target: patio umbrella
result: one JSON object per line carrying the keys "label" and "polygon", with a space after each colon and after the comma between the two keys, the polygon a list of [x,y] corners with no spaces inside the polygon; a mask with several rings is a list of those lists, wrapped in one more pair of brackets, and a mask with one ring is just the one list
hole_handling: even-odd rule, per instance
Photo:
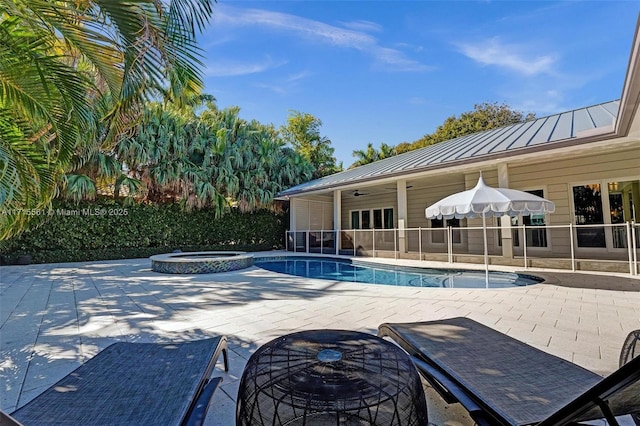
{"label": "patio umbrella", "polygon": [[472,189],[451,195],[426,208],[425,213],[427,218],[449,219],[454,218],[473,218],[481,216],[483,221],[484,257],[487,286],[488,284],[488,256],[486,226],[486,217],[503,216],[531,215],[537,213],[551,213],[555,211],[555,206],[553,202],[529,193],[522,191],[504,188],[495,188],[487,186],[481,174],[476,186]]}

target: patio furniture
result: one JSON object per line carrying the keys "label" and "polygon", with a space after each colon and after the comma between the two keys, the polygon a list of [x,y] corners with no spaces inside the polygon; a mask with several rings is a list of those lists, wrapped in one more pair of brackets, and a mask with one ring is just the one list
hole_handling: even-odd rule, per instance
{"label": "patio furniture", "polygon": [[613,417],[640,411],[640,357],[635,358],[604,379],[598,375],[560,358],[546,353],[467,318],[453,318],[439,321],[391,324],[387,323],[380,325],[378,335],[390,337],[409,353],[421,373],[448,403],[460,402],[478,424],[505,425],[559,425],[605,417],[612,426],[618,424]]}
{"label": "patio furniture", "polygon": [[214,392],[222,377],[210,378],[221,351],[224,359],[225,371],[228,371],[227,337],[221,336],[202,340],[182,343],[114,343],[28,403],[10,415],[24,425],[56,425],[63,424],[86,425],[199,425],[204,420]]}
{"label": "patio furniture", "polygon": [[288,425],[332,425],[359,424],[388,426],[427,425],[427,408],[424,392],[419,375],[406,353],[392,343],[369,334],[338,330],[315,330],[294,333],[277,338],[260,347],[250,358],[244,371],[239,387],[236,420],[237,426]]}
{"label": "patio furniture", "polygon": [[[625,364],[633,359],[633,358],[640,357],[640,329],[630,332],[625,341],[623,345],[620,357],[619,366],[621,367]],[[631,415],[636,425],[640,426],[640,411],[639,411]]]}
{"label": "patio furniture", "polygon": [[630,361],[634,358],[640,356],[640,329],[638,330],[631,331],[625,340],[621,352],[619,364],[620,367]]}

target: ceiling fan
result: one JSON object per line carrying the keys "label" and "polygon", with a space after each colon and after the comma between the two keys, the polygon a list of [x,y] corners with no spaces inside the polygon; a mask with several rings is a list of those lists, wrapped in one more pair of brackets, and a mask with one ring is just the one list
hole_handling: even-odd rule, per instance
{"label": "ceiling fan", "polygon": [[356,197],[361,196],[368,195],[368,193],[358,192],[360,191],[356,189],[356,190],[353,191],[353,196]]}

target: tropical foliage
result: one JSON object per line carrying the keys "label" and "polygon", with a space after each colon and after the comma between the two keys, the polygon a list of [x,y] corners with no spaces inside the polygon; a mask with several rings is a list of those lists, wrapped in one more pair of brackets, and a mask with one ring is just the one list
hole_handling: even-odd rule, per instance
{"label": "tropical foliage", "polygon": [[426,146],[474,133],[535,119],[535,115],[531,113],[526,115],[522,112],[514,110],[506,104],[486,103],[476,104],[473,111],[462,113],[459,117],[454,115],[447,118],[443,124],[437,127],[436,131],[431,134],[427,134],[420,139],[412,143],[402,143],[395,146],[395,152],[398,154],[421,148]]}
{"label": "tropical foliage", "polygon": [[313,174],[314,179],[333,174],[342,170],[342,165],[336,164],[336,159],[333,155],[335,150],[331,145],[330,139],[320,134],[321,120],[310,114],[297,111],[291,111],[285,126],[282,126],[281,131],[284,141],[289,144],[307,160],[311,163],[315,170]]}
{"label": "tropical foliage", "polygon": [[381,143],[379,149],[374,148],[373,144],[369,143],[366,150],[354,150],[353,155],[357,160],[349,167],[350,169],[356,167],[367,164],[390,157],[396,155],[395,148],[385,143]]}
{"label": "tropical foliage", "polygon": [[[0,239],[23,230],[29,216],[28,212],[48,208],[63,175],[74,157],[88,161],[107,161],[96,154],[97,148],[113,147],[118,137],[137,119],[143,102],[159,91],[176,94],[197,92],[202,86],[197,67],[199,54],[195,40],[196,34],[210,19],[214,0],[177,0],[171,1],[139,0],[134,2],[113,0],[50,1],[46,0],[0,0],[0,210]],[[85,188],[85,193],[91,193],[90,182],[80,174],[67,177],[66,183]],[[75,164],[74,169],[82,169],[86,164]],[[181,96],[172,96],[179,102]]]}
{"label": "tropical foliage", "polygon": [[230,206],[237,206],[242,212],[268,207],[277,193],[290,186],[309,180],[313,171],[312,165],[298,153],[287,147],[272,125],[264,125],[254,120],[247,121],[239,117],[239,108],[235,107],[219,110],[210,96],[201,104],[178,108],[170,104],[146,103],[139,124],[127,135],[121,137],[113,151],[94,153],[95,161],[85,161],[83,180],[73,174],[75,182],[87,183],[81,188],[68,184],[65,193],[69,199],[77,199],[76,194],[83,194],[83,187],[89,190],[80,198],[91,199],[97,188],[102,193],[112,193],[116,199],[123,193],[127,198],[150,203],[180,203],[187,209],[211,208],[219,218]]}

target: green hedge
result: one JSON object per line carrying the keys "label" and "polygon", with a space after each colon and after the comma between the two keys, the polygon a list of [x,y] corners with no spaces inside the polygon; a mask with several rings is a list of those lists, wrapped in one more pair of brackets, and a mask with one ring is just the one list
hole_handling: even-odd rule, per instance
{"label": "green hedge", "polygon": [[251,213],[242,213],[234,210],[216,220],[212,211],[205,210],[186,212],[177,205],[142,205],[122,206],[113,202],[97,202],[89,204],[57,203],[51,211],[34,211],[34,227],[16,238],[0,242],[0,250],[4,263],[12,263],[21,255],[31,255],[33,263],[63,262],[147,257],[151,255],[179,250],[185,251],[228,250],[255,251],[278,249],[284,246],[284,233],[288,224],[288,216],[264,210]]}

